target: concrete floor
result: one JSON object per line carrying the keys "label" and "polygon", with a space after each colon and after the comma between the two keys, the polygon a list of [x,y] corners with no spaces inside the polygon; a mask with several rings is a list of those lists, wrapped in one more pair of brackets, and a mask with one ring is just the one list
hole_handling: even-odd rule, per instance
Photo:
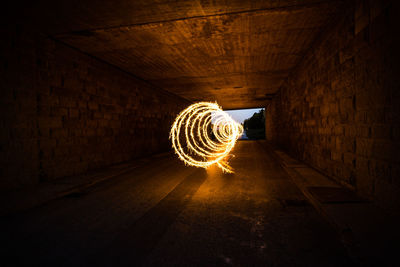
{"label": "concrete floor", "polygon": [[219,168],[214,167],[207,170],[187,167],[174,156],[170,155],[153,158],[143,165],[127,173],[111,179],[85,190],[19,214],[2,218],[2,266],[25,264],[35,266],[135,266],[174,266],[178,265],[199,266],[231,265],[236,266],[354,266],[335,232],[310,204],[273,157],[262,141],[239,141],[236,146],[231,164],[236,174],[222,174]]}

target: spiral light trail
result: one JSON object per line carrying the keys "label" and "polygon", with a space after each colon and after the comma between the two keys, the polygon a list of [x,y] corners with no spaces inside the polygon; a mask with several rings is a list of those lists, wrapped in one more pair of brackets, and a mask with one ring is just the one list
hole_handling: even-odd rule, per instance
{"label": "spiral light trail", "polygon": [[216,163],[224,172],[233,173],[232,169],[228,164],[228,157],[230,152],[233,148],[238,138],[242,135],[243,131],[242,125],[233,120],[230,116],[219,107],[217,103],[204,102],[200,102],[191,105],[180,113],[176,118],[172,126],[170,133],[170,138],[174,149],[180,159],[188,165],[198,167],[206,168]]}

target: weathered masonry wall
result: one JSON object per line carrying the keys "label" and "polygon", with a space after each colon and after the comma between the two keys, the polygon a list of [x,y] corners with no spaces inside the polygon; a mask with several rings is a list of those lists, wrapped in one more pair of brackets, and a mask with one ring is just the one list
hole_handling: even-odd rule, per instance
{"label": "weathered masonry wall", "polygon": [[169,128],[176,114],[187,105],[187,101],[164,91],[156,89],[113,67],[85,55],[48,38],[16,30],[2,33],[0,64],[1,75],[0,154],[0,190],[6,190],[57,178],[82,173],[89,170],[129,160],[137,157],[168,150],[170,146],[168,138]]}
{"label": "weathered masonry wall", "polygon": [[395,27],[398,14],[397,7],[387,1],[365,1],[356,1],[356,3],[346,16],[321,37],[315,44],[281,89],[279,94],[267,109],[267,139],[276,141],[289,152],[333,178],[355,189],[364,196],[375,200],[379,205],[399,211],[400,189],[400,97],[398,68],[399,50],[395,40],[398,33]]}

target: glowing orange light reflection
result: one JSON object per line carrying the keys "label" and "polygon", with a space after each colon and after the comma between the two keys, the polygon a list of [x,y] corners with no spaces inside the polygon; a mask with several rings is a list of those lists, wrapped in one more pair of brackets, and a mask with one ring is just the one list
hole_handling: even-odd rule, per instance
{"label": "glowing orange light reflection", "polygon": [[[232,168],[227,164],[227,159],[230,152],[243,132],[242,125],[233,120],[230,116],[219,107],[217,103],[204,102],[200,102],[191,105],[180,113],[175,120],[171,128],[170,137],[173,147],[179,158],[187,164],[191,166],[206,168],[216,163],[224,172],[233,173]],[[211,131],[214,137],[211,137]]]}

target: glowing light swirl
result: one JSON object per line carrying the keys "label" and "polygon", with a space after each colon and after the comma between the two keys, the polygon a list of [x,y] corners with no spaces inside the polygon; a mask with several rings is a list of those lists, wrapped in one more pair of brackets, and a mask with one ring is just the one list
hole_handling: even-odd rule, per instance
{"label": "glowing light swirl", "polygon": [[191,105],[180,113],[176,118],[171,128],[170,137],[174,149],[180,159],[188,165],[198,167],[206,168],[216,163],[224,172],[233,173],[232,169],[227,163],[229,154],[235,145],[238,138],[242,135],[243,131],[242,125],[233,120],[230,116],[219,107],[217,103],[204,102],[200,102]]}

